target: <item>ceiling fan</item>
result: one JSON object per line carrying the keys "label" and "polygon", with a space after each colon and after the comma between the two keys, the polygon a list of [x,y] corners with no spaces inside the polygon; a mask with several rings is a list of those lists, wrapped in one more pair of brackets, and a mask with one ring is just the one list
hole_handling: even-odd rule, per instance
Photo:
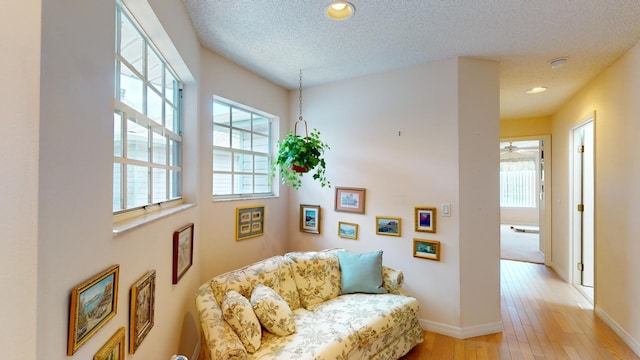
{"label": "ceiling fan", "polygon": [[500,155],[513,155],[517,154],[526,156],[537,155],[540,149],[539,146],[519,146],[513,145],[513,142],[509,142],[508,144],[500,149]]}

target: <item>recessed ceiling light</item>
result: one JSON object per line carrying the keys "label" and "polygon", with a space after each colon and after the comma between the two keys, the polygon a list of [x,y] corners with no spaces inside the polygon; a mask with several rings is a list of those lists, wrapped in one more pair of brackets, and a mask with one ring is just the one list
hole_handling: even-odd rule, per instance
{"label": "recessed ceiling light", "polygon": [[331,2],[326,9],[326,14],[330,19],[335,20],[344,20],[350,18],[355,13],[355,9],[354,5],[347,1],[341,1],[337,0]]}
{"label": "recessed ceiling light", "polygon": [[563,66],[567,64],[568,58],[566,57],[561,57],[550,60],[549,59],[549,64],[550,64],[552,69],[555,69]]}
{"label": "recessed ceiling light", "polygon": [[526,93],[529,94],[536,94],[541,93],[547,90],[547,88],[545,87],[536,87],[526,90]]}

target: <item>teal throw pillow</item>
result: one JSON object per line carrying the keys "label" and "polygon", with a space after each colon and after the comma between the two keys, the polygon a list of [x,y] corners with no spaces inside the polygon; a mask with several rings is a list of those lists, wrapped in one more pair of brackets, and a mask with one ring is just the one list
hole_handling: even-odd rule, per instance
{"label": "teal throw pillow", "polygon": [[360,254],[343,251],[338,251],[338,256],[341,272],[341,289],[340,294],[359,293],[367,293],[378,294],[387,293],[387,290],[383,287],[382,264],[382,251]]}

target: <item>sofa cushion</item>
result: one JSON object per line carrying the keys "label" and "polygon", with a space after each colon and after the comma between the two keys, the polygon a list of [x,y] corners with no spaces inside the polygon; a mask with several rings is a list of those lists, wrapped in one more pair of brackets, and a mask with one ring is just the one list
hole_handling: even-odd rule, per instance
{"label": "sofa cushion", "polygon": [[260,322],[266,330],[276,335],[285,336],[293,333],[297,330],[292,311],[285,300],[276,292],[272,289],[259,283],[254,288],[251,297],[251,304]]}
{"label": "sofa cushion", "polygon": [[221,309],[225,320],[233,329],[249,353],[254,353],[260,347],[262,334],[261,324],[255,314],[250,301],[235,291],[229,291],[223,300]]}
{"label": "sofa cushion", "polygon": [[291,260],[291,266],[300,297],[300,303],[303,307],[308,308],[313,305],[320,303],[338,296],[340,291],[340,283],[341,279],[337,251],[331,250],[332,251],[312,252],[298,252],[288,253],[284,256]]}
{"label": "sofa cushion", "polygon": [[221,304],[227,292],[233,290],[237,292],[248,299],[250,298],[254,286],[259,283],[270,287],[283,297],[292,310],[300,307],[300,299],[289,262],[289,260],[282,256],[275,256],[239,269],[217,276],[210,280],[211,287],[217,302]]}
{"label": "sofa cushion", "polygon": [[383,286],[382,263],[382,251],[359,254],[346,251],[338,251],[338,256],[341,273],[341,287],[340,294],[359,293],[365,293],[378,294],[387,293],[387,291]]}

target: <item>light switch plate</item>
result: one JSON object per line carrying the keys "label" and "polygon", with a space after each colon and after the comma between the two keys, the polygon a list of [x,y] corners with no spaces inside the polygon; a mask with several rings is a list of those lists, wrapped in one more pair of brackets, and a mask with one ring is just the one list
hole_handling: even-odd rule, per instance
{"label": "light switch plate", "polygon": [[443,217],[450,217],[451,215],[451,204],[449,203],[442,203],[441,206],[441,213]]}

